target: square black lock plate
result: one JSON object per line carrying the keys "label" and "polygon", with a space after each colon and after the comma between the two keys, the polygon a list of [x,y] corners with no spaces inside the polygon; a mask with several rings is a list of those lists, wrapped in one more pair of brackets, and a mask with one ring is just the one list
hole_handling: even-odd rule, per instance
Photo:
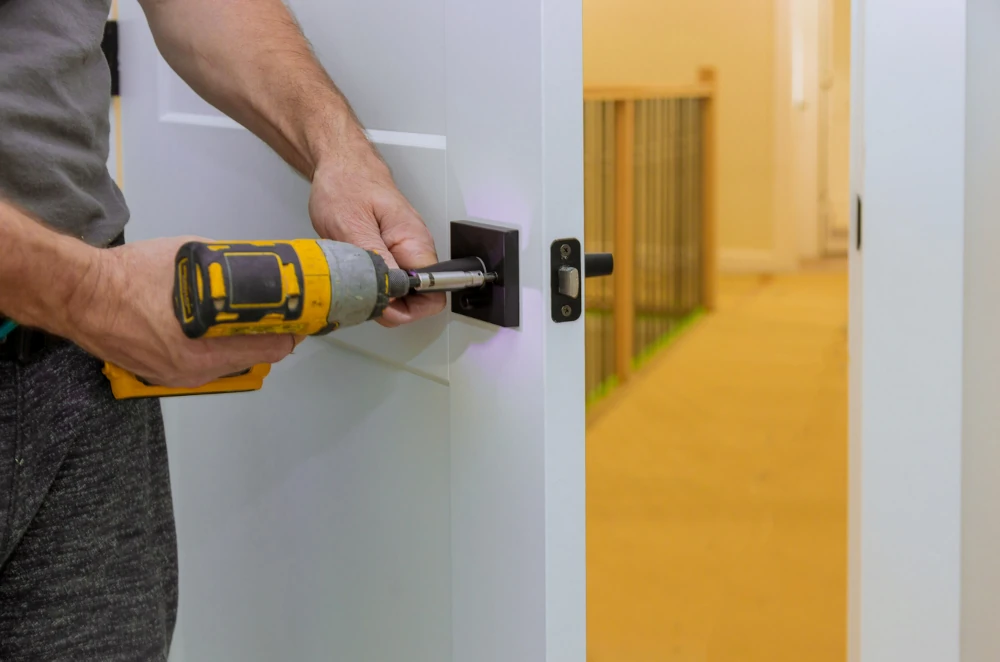
{"label": "square black lock plate", "polygon": [[498,280],[479,289],[452,293],[452,312],[505,328],[511,328],[520,326],[519,235],[518,230],[469,221],[456,221],[451,223],[451,259],[476,257],[482,260],[488,273],[495,272]]}

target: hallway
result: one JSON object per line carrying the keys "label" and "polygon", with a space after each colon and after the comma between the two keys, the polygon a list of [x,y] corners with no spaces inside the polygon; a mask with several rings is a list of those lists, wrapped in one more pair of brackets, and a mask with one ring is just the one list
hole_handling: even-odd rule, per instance
{"label": "hallway", "polygon": [[841,662],[846,650],[847,381],[847,273],[837,268],[772,277],[744,276],[722,278],[718,313],[705,318],[647,365],[627,387],[611,397],[588,431],[588,638],[589,662]]}

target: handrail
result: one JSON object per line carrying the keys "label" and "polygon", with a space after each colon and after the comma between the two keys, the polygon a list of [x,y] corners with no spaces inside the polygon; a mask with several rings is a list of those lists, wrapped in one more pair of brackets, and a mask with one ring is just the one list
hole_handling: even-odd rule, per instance
{"label": "handrail", "polygon": [[698,71],[699,82],[710,87],[712,91],[704,105],[702,122],[704,131],[702,174],[703,190],[703,271],[705,294],[705,306],[707,311],[714,311],[717,304],[717,259],[718,249],[716,208],[717,156],[717,78],[714,68],[704,68]]}
{"label": "handrail", "polygon": [[710,98],[715,94],[714,85],[710,82],[699,82],[688,84],[667,86],[663,85],[585,85],[584,90],[584,101],[619,101],[664,98]]}

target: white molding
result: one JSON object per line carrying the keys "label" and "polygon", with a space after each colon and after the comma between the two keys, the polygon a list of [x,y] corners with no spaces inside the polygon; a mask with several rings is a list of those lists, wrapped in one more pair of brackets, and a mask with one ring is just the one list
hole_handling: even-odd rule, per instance
{"label": "white molding", "polygon": [[996,175],[1000,170],[1000,128],[996,121],[1000,108],[1000,90],[996,85],[996,63],[1000,57],[1000,5],[994,0],[967,0],[966,132],[965,181],[964,292],[963,399],[961,525],[961,655],[963,661],[1000,660],[1000,632],[995,625],[1000,607],[1000,519],[996,517],[1000,488],[997,477],[1000,472],[1000,419],[995,411],[1000,387],[996,374],[1000,361],[1000,313],[994,303],[1000,299],[1000,281],[995,257],[1000,249],[1000,225],[996,221],[996,211],[1000,206],[1000,190],[996,185]]}
{"label": "white molding", "polygon": [[[442,135],[382,130],[367,130],[366,132],[370,140],[376,144],[402,146],[439,150],[447,150],[447,137]],[[243,126],[228,116],[203,113],[167,112],[160,115],[160,122],[214,128],[219,128],[237,130],[246,130]]]}
{"label": "white molding", "polygon": [[420,148],[424,149],[447,150],[447,137],[442,135],[380,130],[368,130],[367,133],[371,141],[377,144]]}

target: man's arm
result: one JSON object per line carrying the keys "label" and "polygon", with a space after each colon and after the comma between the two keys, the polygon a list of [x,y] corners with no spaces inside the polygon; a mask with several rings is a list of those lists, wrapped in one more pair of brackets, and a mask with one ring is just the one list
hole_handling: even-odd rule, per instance
{"label": "man's arm", "polygon": [[22,324],[61,333],[72,324],[72,305],[88,295],[80,290],[81,284],[89,280],[98,263],[98,250],[76,239],[52,231],[14,206],[0,201],[0,275],[0,313]]}
{"label": "man's arm", "polygon": [[[422,268],[438,261],[433,241],[422,220],[396,188],[388,169],[368,140],[348,104],[312,52],[295,21],[281,0],[141,0],[158,46],[168,63],[202,97],[256,134],[313,183],[309,209],[315,227],[319,235],[387,253],[387,262],[406,268]],[[439,312],[445,304],[443,295],[415,296],[394,302],[381,321],[391,326]]]}
{"label": "man's arm", "polygon": [[133,243],[116,249],[97,249],[75,238],[54,232],[33,217],[0,199],[0,314],[24,326],[39,328],[69,340],[98,357],[166,386],[199,386],[220,377],[259,363],[274,363],[284,358],[295,345],[289,337],[262,336],[258,337],[190,340],[183,333],[173,314],[172,293],[173,258],[185,238],[172,238]]}

